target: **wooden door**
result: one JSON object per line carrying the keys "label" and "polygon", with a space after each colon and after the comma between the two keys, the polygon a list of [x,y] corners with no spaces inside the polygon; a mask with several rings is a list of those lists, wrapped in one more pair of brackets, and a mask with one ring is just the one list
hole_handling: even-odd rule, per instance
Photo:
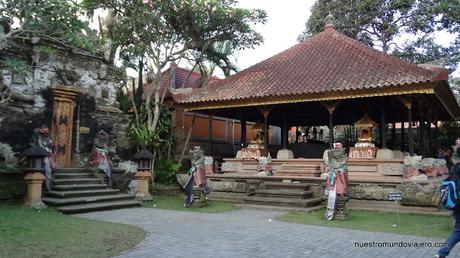
{"label": "wooden door", "polygon": [[51,134],[54,146],[53,152],[55,157],[56,165],[58,168],[69,167],[71,163],[72,145],[72,137],[74,117],[75,99],[79,92],[79,91],[72,88],[63,87],[53,88],[54,96]]}

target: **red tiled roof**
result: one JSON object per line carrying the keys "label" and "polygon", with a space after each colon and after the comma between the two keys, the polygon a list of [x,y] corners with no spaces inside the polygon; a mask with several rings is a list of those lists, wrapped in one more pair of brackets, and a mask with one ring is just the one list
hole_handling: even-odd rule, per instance
{"label": "red tiled roof", "polygon": [[[203,84],[203,80],[202,76],[200,72],[194,71],[190,73],[189,69],[179,67],[175,64],[171,64],[169,68],[162,73],[160,92],[160,95],[166,87],[167,91],[165,97],[166,98],[171,97],[171,89],[200,88]],[[150,83],[144,83],[144,99],[147,94],[151,94],[153,90]],[[211,77],[209,83],[220,79],[216,77]]]}
{"label": "red tiled roof", "polygon": [[188,104],[222,101],[247,100],[270,97],[302,95],[314,93],[325,93],[335,91],[340,91],[380,88],[441,80],[447,80],[447,74],[445,69],[426,69],[379,51],[340,33],[331,28],[327,28],[326,30],[280,53],[225,79],[213,82],[200,89],[195,89],[191,93],[174,96],[179,103]]}

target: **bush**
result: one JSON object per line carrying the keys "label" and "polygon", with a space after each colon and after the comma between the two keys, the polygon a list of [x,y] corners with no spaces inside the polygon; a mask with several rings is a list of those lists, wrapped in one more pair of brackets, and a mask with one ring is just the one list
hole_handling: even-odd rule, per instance
{"label": "bush", "polygon": [[178,162],[178,161],[171,159],[161,159],[155,162],[155,182],[161,185],[169,185],[173,184],[176,180],[176,172],[180,167],[181,166]]}

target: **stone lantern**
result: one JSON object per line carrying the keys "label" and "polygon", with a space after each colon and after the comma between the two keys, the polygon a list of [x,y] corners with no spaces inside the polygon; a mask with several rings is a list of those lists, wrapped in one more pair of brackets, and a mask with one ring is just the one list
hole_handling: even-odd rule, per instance
{"label": "stone lantern", "polygon": [[138,166],[137,171],[138,171],[135,175],[135,177],[138,181],[138,191],[136,194],[136,199],[143,201],[152,200],[153,198],[149,192],[149,181],[151,177],[150,171],[153,158],[153,154],[144,149],[134,155],[132,158],[136,162]]}
{"label": "stone lantern", "polygon": [[26,157],[28,161],[28,166],[25,170],[27,174],[24,179],[25,179],[27,186],[27,194],[24,206],[31,208],[38,208],[36,209],[46,208],[46,205],[42,201],[42,187],[43,181],[47,178],[42,174],[44,170],[43,163],[45,157],[49,156],[49,153],[43,148],[36,145],[26,150],[21,154]]}

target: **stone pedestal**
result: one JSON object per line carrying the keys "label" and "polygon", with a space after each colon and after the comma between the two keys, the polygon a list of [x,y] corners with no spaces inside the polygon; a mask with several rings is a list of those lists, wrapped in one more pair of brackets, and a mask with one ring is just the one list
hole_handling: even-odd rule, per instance
{"label": "stone pedestal", "polygon": [[24,206],[30,208],[42,209],[47,207],[42,201],[42,186],[43,182],[46,178],[42,173],[38,172],[30,172],[25,176],[24,180],[26,181],[27,187],[27,194]]}
{"label": "stone pedestal", "polygon": [[385,160],[388,159],[393,159],[393,151],[389,149],[380,149],[377,151],[376,158],[379,159]]}
{"label": "stone pedestal", "polygon": [[193,203],[192,203],[191,207],[197,207],[202,208],[200,207],[205,207],[207,206],[206,197],[201,190],[201,187],[195,186],[193,191],[194,199]]}
{"label": "stone pedestal", "polygon": [[288,149],[282,149],[277,152],[277,157],[275,158],[280,159],[294,159],[294,156],[292,151]]}
{"label": "stone pedestal", "polygon": [[137,172],[135,175],[135,179],[138,180],[138,191],[136,195],[135,199],[141,201],[148,201],[153,199],[153,198],[149,191],[149,180],[151,177],[151,173],[148,171],[140,171],[142,172]]}

